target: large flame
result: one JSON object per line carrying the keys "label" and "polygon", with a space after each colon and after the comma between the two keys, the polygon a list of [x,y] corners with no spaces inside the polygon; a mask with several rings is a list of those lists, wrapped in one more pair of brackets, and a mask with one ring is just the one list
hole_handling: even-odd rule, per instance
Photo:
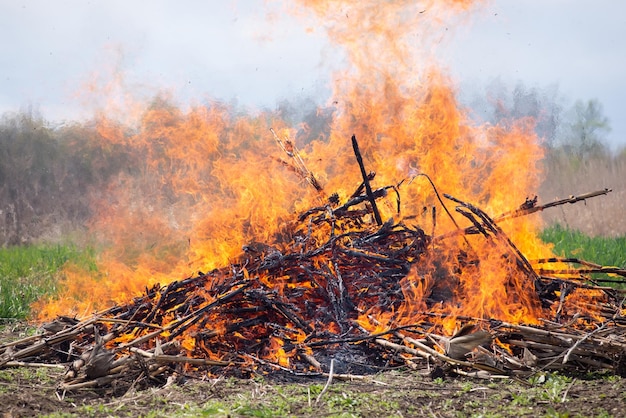
{"label": "large flame", "polygon": [[[102,249],[97,274],[68,268],[58,296],[35,306],[40,319],[73,313],[81,316],[117,303],[123,303],[157,283],[163,284],[203,271],[227,265],[238,258],[244,246],[268,244],[279,247],[290,238],[284,234],[297,215],[335,192],[345,200],[362,180],[349,139],[356,134],[369,170],[376,172],[376,185],[401,184],[401,213],[391,203],[380,206],[382,217],[417,225],[436,237],[457,230],[453,221],[444,213],[426,173],[439,191],[477,205],[493,216],[517,207],[538,188],[542,150],[531,120],[507,121],[506,126],[474,125],[456,100],[454,84],[437,66],[432,53],[450,27],[475,5],[468,1],[352,1],[299,1],[293,11],[314,19],[345,52],[346,68],[335,73],[331,104],[335,115],[327,137],[309,138],[306,127],[290,127],[276,113],[240,114],[235,109],[219,103],[182,109],[165,99],[156,99],[142,108],[138,123],[129,127],[102,114],[97,120],[98,131],[109,149],[124,148],[129,166],[93,198],[94,217],[88,228]],[[459,236],[432,244],[437,257],[426,257],[402,280],[405,302],[395,313],[364,309],[359,323],[373,329],[392,320],[399,324],[414,321],[427,309],[424,294],[440,294],[442,303],[429,309],[444,314],[534,323],[543,313],[528,277],[521,274],[507,254],[506,243]],[[501,224],[523,254],[532,258],[549,254],[549,250],[536,237],[538,218],[526,217]],[[325,190],[320,193],[288,165],[269,128],[298,145],[302,161]],[[469,251],[482,262],[460,266],[460,260]],[[280,357],[280,341],[272,341],[272,351]],[[441,284],[443,276],[455,283]],[[436,225],[430,217],[434,206]],[[465,220],[456,214],[457,223]]]}

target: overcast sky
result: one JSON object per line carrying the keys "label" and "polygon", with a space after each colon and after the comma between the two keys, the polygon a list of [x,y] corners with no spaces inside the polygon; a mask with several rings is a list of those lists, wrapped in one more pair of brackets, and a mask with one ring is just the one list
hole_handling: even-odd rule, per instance
{"label": "overcast sky", "polygon": [[[148,1],[107,0],[95,1],[0,0],[0,113],[17,111],[32,106],[50,121],[72,120],[88,117],[104,98],[86,93],[95,84],[102,88],[117,75],[124,74],[123,84],[129,91],[149,97],[161,89],[168,89],[180,100],[191,102],[214,98],[252,106],[273,108],[277,100],[302,95],[324,95],[332,68],[338,67],[336,47],[329,44],[322,29],[315,30],[276,8],[269,15],[262,0]],[[626,0],[509,0],[488,2],[474,12],[468,25],[453,30],[437,55],[458,84],[480,86],[496,78],[512,85],[520,81],[529,87],[557,86],[560,93],[569,101],[596,99],[601,102],[613,128],[608,141],[614,146],[626,146],[626,115],[623,109],[626,98]]]}

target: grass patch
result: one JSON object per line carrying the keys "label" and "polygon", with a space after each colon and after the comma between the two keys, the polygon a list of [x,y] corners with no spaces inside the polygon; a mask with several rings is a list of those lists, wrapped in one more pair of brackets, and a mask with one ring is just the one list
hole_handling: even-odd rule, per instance
{"label": "grass patch", "polygon": [[599,237],[591,237],[579,231],[564,228],[560,225],[556,225],[545,229],[540,233],[539,237],[545,242],[554,244],[554,251],[557,255],[576,258],[592,262],[606,266],[614,266],[622,268],[626,268],[626,235],[615,238]]}
{"label": "grass patch", "polygon": [[[614,238],[602,237],[601,236],[591,237],[579,231],[568,229],[557,224],[542,231],[539,236],[544,242],[554,244],[554,253],[560,257],[575,258],[609,267],[626,268],[626,235]],[[595,274],[595,279],[603,279],[607,280],[603,284],[612,286],[616,288],[625,288],[626,286],[623,282],[624,278],[609,274]],[[615,280],[612,284],[608,280]]]}
{"label": "grass patch", "polygon": [[70,261],[89,270],[96,270],[94,250],[89,248],[84,249],[73,245],[38,245],[0,248],[0,318],[10,318],[23,319],[27,317],[32,303],[44,295],[54,294],[57,290],[56,286],[60,272],[65,264]]}

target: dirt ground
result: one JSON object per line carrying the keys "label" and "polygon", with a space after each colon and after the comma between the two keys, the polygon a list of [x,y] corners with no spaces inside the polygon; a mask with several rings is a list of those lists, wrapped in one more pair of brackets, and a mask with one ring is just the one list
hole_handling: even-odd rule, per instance
{"label": "dirt ground", "polygon": [[450,417],[479,416],[561,417],[624,416],[625,386],[623,379],[600,378],[593,380],[572,379],[566,386],[556,389],[548,383],[526,386],[511,381],[495,382],[460,378],[430,381],[413,372],[389,372],[372,377],[379,382],[334,382],[316,403],[324,382],[305,380],[295,383],[276,383],[267,378],[259,379],[218,379],[211,381],[188,381],[184,384],[136,391],[131,389],[121,396],[111,396],[111,388],[93,389],[63,394],[55,390],[57,376],[13,369],[0,375],[0,409],[3,417],[64,416],[110,417],[115,416],[256,416],[271,417],[294,416],[342,416],[375,417],[387,416],[410,417],[417,416]]}

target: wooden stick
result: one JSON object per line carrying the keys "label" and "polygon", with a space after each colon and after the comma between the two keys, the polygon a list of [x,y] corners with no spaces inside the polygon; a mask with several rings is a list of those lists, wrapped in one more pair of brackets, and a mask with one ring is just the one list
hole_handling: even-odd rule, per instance
{"label": "wooden stick", "polygon": [[[509,219],[527,215],[549,208],[569,203],[572,204],[594,197],[608,194],[613,190],[609,189],[605,189],[596,192],[592,192],[577,196],[571,196],[568,198],[562,199],[542,205],[534,206],[528,208],[516,209],[504,213],[493,218],[494,223]],[[459,229],[441,235],[434,238],[434,240],[441,240],[460,233],[467,234],[475,234],[478,230],[474,225],[463,229]]]}
{"label": "wooden stick", "polygon": [[324,395],[331,383],[333,378],[334,368],[334,358],[332,358],[330,363],[330,367],[327,381],[321,392],[319,394],[317,398],[315,403],[318,404],[322,397]]}
{"label": "wooden stick", "polygon": [[67,367],[61,364],[39,363],[40,362],[35,363],[19,361],[8,361],[2,366],[7,367],[24,367],[43,368],[47,368],[65,370]]}
{"label": "wooden stick", "polygon": [[601,326],[594,330],[588,333],[579,340],[574,343],[567,351],[564,356],[563,360],[563,364],[566,364],[574,350],[584,341],[590,337],[594,334],[600,331],[605,328],[607,322],[606,322],[601,325]]}
{"label": "wooden stick", "polygon": [[504,213],[494,218],[496,222],[510,218],[513,218],[530,214],[549,208],[566,204],[573,204],[591,198],[603,195],[606,195],[613,190],[606,188],[603,190],[587,193],[580,195],[558,200],[541,205],[517,209]]}
{"label": "wooden stick", "polygon": [[[615,274],[626,278],[626,269],[622,269],[617,267],[601,267],[599,268],[592,268],[570,269],[547,269],[539,268],[537,271],[538,274],[547,274],[554,275],[558,274],[565,275],[579,275],[596,273],[607,274]],[[594,279],[595,281],[602,282],[617,283],[622,284],[626,281],[622,280],[614,280]]]}
{"label": "wooden stick", "polygon": [[311,171],[306,166],[299,151],[294,143],[287,138],[284,140],[279,137],[272,127],[270,130],[275,140],[278,145],[289,157],[293,159],[295,166],[293,170],[301,176],[322,195],[323,193],[323,189],[319,182]]}
{"label": "wooden stick", "polygon": [[563,394],[562,398],[561,399],[561,403],[563,403],[566,401],[567,395],[570,390],[573,386],[576,381],[576,378],[574,378]]}
{"label": "wooden stick", "polygon": [[484,379],[512,379],[512,377],[507,375],[497,375],[481,370],[470,372],[468,372],[458,368],[455,368],[454,371],[456,373],[463,376]]}
{"label": "wooden stick", "polygon": [[60,384],[58,389],[64,391],[103,386],[110,383],[116,379],[124,377],[125,373],[118,373],[120,374],[109,375],[95,379],[90,381],[86,381],[74,383],[73,382]]}
{"label": "wooden stick", "polygon": [[[336,380],[353,381],[357,380],[364,381],[374,383],[383,386],[388,386],[388,384],[384,382],[374,379],[370,376],[359,375],[349,374],[340,374],[334,373],[332,378]],[[330,374],[322,373],[322,376],[327,376]]]}
{"label": "wooden stick", "polygon": [[304,350],[299,350],[298,354],[316,369],[320,371],[322,370],[321,363],[313,356],[304,352]]}
{"label": "wooden stick", "polygon": [[99,323],[114,323],[126,325],[143,326],[148,328],[163,329],[163,327],[158,325],[139,321],[126,320],[122,319],[114,318],[98,318],[96,322]]}
{"label": "wooden stick", "polygon": [[0,349],[4,352],[7,348],[12,347],[24,345],[40,340],[44,338],[44,334],[36,334],[38,335],[34,335],[30,336],[17,340],[7,342],[0,345]]}
{"label": "wooden stick", "polygon": [[0,368],[8,361],[32,356],[39,353],[50,346],[52,346],[71,339],[77,336],[83,332],[93,332],[93,327],[92,323],[96,320],[92,319],[79,327],[74,327],[68,330],[64,330],[58,333],[48,337],[42,337],[42,340],[25,348],[13,353],[4,360],[0,361]]}
{"label": "wooden stick", "polygon": [[224,367],[233,364],[232,362],[221,361],[202,358],[198,358],[192,357],[168,355],[160,354],[155,354],[135,347],[131,347],[130,351],[138,354],[149,359],[151,359],[158,363],[183,363],[195,365],[201,365],[220,366]]}
{"label": "wooden stick", "polygon": [[[533,336],[541,336],[548,337],[561,342],[565,347],[569,347],[577,340],[590,338],[583,335],[578,335],[569,333],[557,332],[521,325],[516,325],[508,323],[501,323],[500,327],[508,328],[520,331],[526,339]],[[613,338],[595,337],[592,342],[598,345],[602,344],[602,348],[606,353],[607,355],[614,351],[617,352],[626,349],[626,341],[620,341]]]}
{"label": "wooden stick", "polygon": [[383,223],[379,212],[377,206],[368,177],[359,148],[357,140],[354,134],[351,139],[353,148],[357,161],[358,162],[368,198],[372,208],[377,225],[382,225]]}

